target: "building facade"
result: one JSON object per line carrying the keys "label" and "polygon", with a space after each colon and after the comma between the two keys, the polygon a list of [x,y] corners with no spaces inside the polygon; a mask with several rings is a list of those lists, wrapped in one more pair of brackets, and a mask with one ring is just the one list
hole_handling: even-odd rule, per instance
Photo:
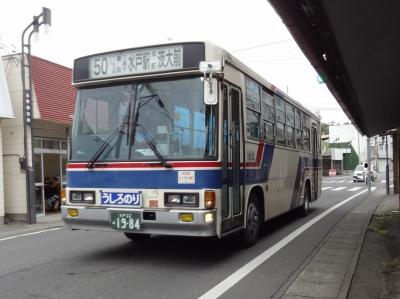
{"label": "building facade", "polygon": [[[360,134],[352,124],[344,124],[342,125],[329,125],[329,140],[326,141],[322,147],[323,149],[324,167],[324,173],[326,176],[331,165],[340,172],[340,170],[354,170],[354,163],[345,163],[347,159],[353,162],[356,160],[363,165],[368,160],[367,153],[367,137]],[[387,138],[379,136],[370,137],[370,151],[371,165],[372,169],[378,172],[385,172],[387,163],[390,171],[392,170],[393,160],[393,145],[392,138],[389,134]],[[387,160],[386,157],[386,140],[388,144]],[[346,168],[346,164],[352,166]]]}
{"label": "building facade", "polygon": [[[72,85],[72,70],[68,68],[37,57],[32,57],[31,67],[33,91],[33,125],[27,129],[27,154],[25,158],[24,141],[24,123],[20,55],[3,56],[4,70],[15,118],[2,121],[3,176],[4,194],[4,215],[6,221],[26,221],[28,208],[27,198],[29,193],[34,195],[36,211],[37,215],[43,215],[51,211],[46,204],[50,196],[56,195],[55,191],[66,183],[65,172],[65,165],[67,161],[68,136],[72,121],[76,92]],[[27,172],[24,163],[26,157],[28,166],[32,166],[34,183],[30,187],[27,183]]]}
{"label": "building facade", "polygon": [[[13,112],[6,78],[2,61],[0,58],[0,141],[2,140],[2,123],[4,119],[12,119],[14,116]],[[4,201],[4,190],[3,169],[4,169],[3,164],[3,155],[2,142],[0,142],[0,221],[0,225],[4,223],[5,214]]]}

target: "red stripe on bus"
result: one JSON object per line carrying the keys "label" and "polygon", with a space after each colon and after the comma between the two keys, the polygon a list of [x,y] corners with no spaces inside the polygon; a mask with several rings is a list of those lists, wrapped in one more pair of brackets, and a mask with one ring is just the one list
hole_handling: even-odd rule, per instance
{"label": "red stripe on bus", "polygon": [[256,167],[260,166],[262,158],[263,151],[264,149],[264,145],[263,143],[259,143],[258,147],[257,152],[256,160],[253,162],[248,162],[244,163],[245,167]]}
{"label": "red stripe on bus", "polygon": [[[109,169],[120,168],[165,168],[158,163],[144,162],[135,162],[115,163],[109,162],[111,163],[98,163],[94,165],[94,168],[105,168]],[[212,162],[208,161],[206,162],[178,162],[170,163],[173,168],[196,168],[221,167],[222,163],[220,162]],[[87,168],[87,163],[67,163],[67,169],[78,169]]]}

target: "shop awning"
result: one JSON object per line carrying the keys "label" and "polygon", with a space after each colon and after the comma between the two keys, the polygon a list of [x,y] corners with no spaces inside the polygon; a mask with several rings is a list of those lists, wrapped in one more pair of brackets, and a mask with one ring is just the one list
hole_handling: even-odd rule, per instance
{"label": "shop awning", "polygon": [[72,116],[74,112],[76,94],[76,90],[72,85],[72,70],[66,67],[38,57],[32,56],[32,80],[41,120],[47,121],[60,124],[65,124],[70,125],[72,122]]}

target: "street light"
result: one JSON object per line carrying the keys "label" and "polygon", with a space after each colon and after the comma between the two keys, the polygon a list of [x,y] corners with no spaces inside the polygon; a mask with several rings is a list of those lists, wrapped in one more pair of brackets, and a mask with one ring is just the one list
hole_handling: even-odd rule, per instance
{"label": "street light", "polygon": [[[43,7],[42,9],[42,13],[33,17],[33,21],[25,28],[22,34],[22,50],[21,67],[23,107],[24,133],[24,157],[20,159],[21,168],[25,171],[26,175],[27,203],[27,218],[26,220],[28,224],[32,224],[36,223],[36,211],[34,187],[34,171],[32,166],[33,156],[33,139],[31,127],[33,118],[32,97],[31,46],[31,38],[33,34],[39,32],[39,28],[42,24],[47,30],[51,25],[51,9]],[[31,147],[30,152],[28,149],[28,137],[31,142]],[[25,35],[29,32],[27,39]],[[25,56],[27,52],[27,60]]]}

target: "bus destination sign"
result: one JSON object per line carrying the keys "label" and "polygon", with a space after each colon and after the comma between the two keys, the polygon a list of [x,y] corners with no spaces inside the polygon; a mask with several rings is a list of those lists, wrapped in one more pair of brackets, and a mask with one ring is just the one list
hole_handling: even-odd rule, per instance
{"label": "bus destination sign", "polygon": [[135,49],[109,53],[89,57],[89,79],[97,79],[117,77],[140,74],[168,71],[182,69],[183,67],[183,49],[182,45],[173,45],[167,46],[149,48]]}

